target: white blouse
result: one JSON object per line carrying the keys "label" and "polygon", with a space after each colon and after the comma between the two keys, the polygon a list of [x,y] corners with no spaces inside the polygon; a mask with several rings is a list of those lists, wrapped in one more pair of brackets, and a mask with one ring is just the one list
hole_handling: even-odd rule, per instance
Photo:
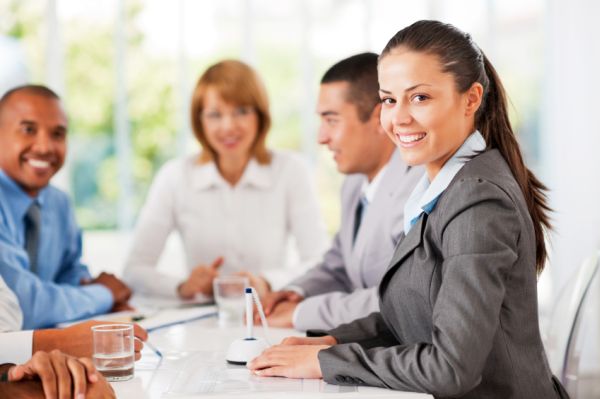
{"label": "white blouse", "polygon": [[[239,182],[233,187],[222,178],[214,162],[200,164],[196,155],[173,160],[164,165],[155,178],[139,218],[123,277],[136,292],[174,296],[181,279],[158,272],[155,268],[169,234],[175,229],[182,239],[187,266],[190,271],[200,264],[208,265],[220,256],[224,256],[223,274],[244,270],[266,277],[275,288],[318,262],[329,244],[307,166],[298,155],[287,152],[274,151],[271,164],[261,165],[253,159],[248,164]],[[285,270],[288,257],[288,240],[294,238],[300,263],[293,266],[296,271]]]}

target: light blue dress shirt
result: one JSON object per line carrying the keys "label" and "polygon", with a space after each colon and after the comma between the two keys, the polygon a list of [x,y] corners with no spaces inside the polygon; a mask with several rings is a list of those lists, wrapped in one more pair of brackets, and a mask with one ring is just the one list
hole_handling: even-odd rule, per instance
{"label": "light blue dress shirt", "polygon": [[[6,283],[13,291],[17,297],[23,312],[23,329],[48,327],[63,322],[89,317],[109,311],[113,304],[112,293],[105,287],[97,284],[80,286],[80,280],[91,277],[86,267],[80,263],[81,249],[81,233],[76,223],[71,204],[66,194],[51,186],[44,188],[36,198],[29,197],[13,180],[0,169],[0,274]],[[37,199],[41,209],[41,225],[37,263],[37,276],[31,272],[27,253],[24,248],[25,232],[24,217],[29,207]]]}
{"label": "light blue dress shirt", "polygon": [[476,154],[485,150],[486,144],[484,139],[480,132],[476,130],[469,136],[455,153],[444,165],[431,183],[426,172],[414,189],[405,205],[404,214],[404,227],[405,235],[407,235],[411,228],[424,213],[430,214],[435,207],[440,196],[463,166]]}

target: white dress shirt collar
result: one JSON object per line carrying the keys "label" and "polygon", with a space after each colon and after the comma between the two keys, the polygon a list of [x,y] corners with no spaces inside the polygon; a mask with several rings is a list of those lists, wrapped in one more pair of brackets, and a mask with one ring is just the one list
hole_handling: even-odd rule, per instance
{"label": "white dress shirt collar", "polygon": [[[203,164],[199,163],[196,156],[192,162],[197,162],[192,179],[193,187],[198,190],[204,190],[212,188],[232,187],[223,177],[218,170],[215,162],[210,162]],[[261,189],[266,189],[270,187],[272,183],[272,179],[270,165],[262,165],[257,162],[255,158],[251,158],[249,161],[237,186],[254,187]]]}
{"label": "white dress shirt collar", "polygon": [[389,162],[384,165],[370,182],[366,178],[363,183],[361,189],[361,197],[365,198],[369,204],[372,202],[376,194],[378,188],[385,173],[388,168]]}

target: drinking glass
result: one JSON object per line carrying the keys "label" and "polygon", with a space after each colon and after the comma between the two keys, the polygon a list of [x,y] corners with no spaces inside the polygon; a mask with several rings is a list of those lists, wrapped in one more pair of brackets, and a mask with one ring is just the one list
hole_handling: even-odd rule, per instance
{"label": "drinking glass", "polygon": [[133,325],[129,324],[107,324],[92,326],[93,344],[93,362],[98,371],[103,374],[108,381],[122,381],[131,379],[134,374],[134,363],[135,359],[134,350],[134,342]]}
{"label": "drinking glass", "polygon": [[245,309],[245,288],[249,286],[249,281],[247,277],[237,276],[222,276],[214,279],[213,284],[214,297],[218,308],[218,314],[219,326],[226,327],[236,327],[243,326],[243,317]]}

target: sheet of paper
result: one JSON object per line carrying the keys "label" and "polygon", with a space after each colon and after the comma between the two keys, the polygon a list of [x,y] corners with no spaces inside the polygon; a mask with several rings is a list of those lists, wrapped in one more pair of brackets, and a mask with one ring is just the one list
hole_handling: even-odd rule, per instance
{"label": "sheet of paper", "polygon": [[[55,327],[64,328],[88,320],[95,320],[124,323],[137,322],[140,318],[148,321],[138,324],[147,324],[148,326],[155,327],[160,324],[171,322],[181,321],[187,318],[197,317],[204,314],[212,313],[216,311],[213,306],[209,306],[212,302],[212,298],[200,295],[191,300],[185,300],[157,297],[149,297],[141,295],[135,295],[132,299],[130,303],[136,310],[130,311],[114,312],[74,321],[59,323]],[[172,314],[172,317],[163,316],[167,313]]]}
{"label": "sheet of paper", "polygon": [[202,317],[216,316],[216,306],[202,306],[200,307],[193,307],[177,309],[169,309],[156,311],[149,316],[143,319],[138,321],[140,325],[149,331],[178,324],[192,321]]}
{"label": "sheet of paper", "polygon": [[160,297],[154,296],[147,296],[139,294],[135,294],[130,302],[132,306],[136,308],[153,309],[157,310],[162,309],[169,309],[193,307],[199,305],[205,305],[214,303],[213,298],[200,294],[196,295],[195,299],[183,300],[175,298]]}
{"label": "sheet of paper", "polygon": [[88,318],[75,321],[59,323],[55,326],[59,328],[64,328],[84,321],[91,320],[106,321],[110,322],[125,323],[130,323],[133,317],[141,313],[137,311],[123,311],[119,312],[109,313]]}

